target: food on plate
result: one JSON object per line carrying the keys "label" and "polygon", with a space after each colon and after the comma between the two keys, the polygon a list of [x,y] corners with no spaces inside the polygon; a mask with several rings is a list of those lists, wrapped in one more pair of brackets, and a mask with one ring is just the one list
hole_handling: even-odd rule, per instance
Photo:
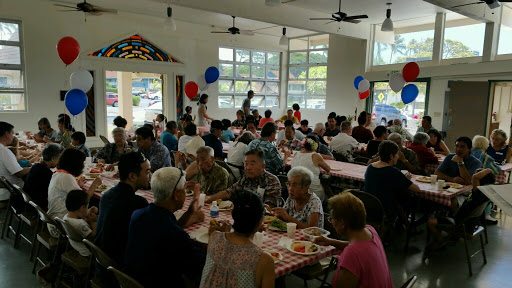
{"label": "food on plate", "polygon": [[321,236],[323,234],[321,230],[313,228],[314,229],[304,230],[304,233],[306,233],[313,236]]}
{"label": "food on plate", "polygon": [[422,176],[416,179],[418,180],[416,181],[429,183],[431,182],[430,177],[424,176]]}
{"label": "food on plate", "polygon": [[189,196],[194,194],[195,193],[191,190],[186,190],[186,196]]}
{"label": "food on plate", "polygon": [[210,224],[216,226],[220,226],[220,223],[215,219],[211,219],[210,222]]}
{"label": "food on plate", "polygon": [[280,261],[282,256],[280,253],[272,250],[264,250],[268,253],[273,257],[274,261],[274,263],[276,263]]}
{"label": "food on plate", "polygon": [[300,253],[314,253],[318,251],[318,246],[314,244],[306,244],[302,242],[294,242],[293,244],[292,242],[291,249],[294,251]]}
{"label": "food on plate", "polygon": [[461,184],[448,182],[446,183],[445,184],[445,185],[450,187],[451,188],[459,188],[463,187]]}
{"label": "food on plate", "polygon": [[268,224],[272,222],[277,219],[275,216],[271,216],[267,215],[268,216],[264,216],[263,221],[264,224]]}
{"label": "food on plate", "polygon": [[106,185],[101,184],[103,185],[99,185],[97,188],[97,190],[103,191],[108,189],[110,187]]}
{"label": "food on plate", "polygon": [[103,168],[100,167],[99,169],[94,169],[94,168],[90,170],[90,174],[91,173],[99,174],[103,172]]}
{"label": "food on plate", "polygon": [[96,163],[95,167],[99,168],[103,168],[105,165],[106,164],[100,163]]}
{"label": "food on plate", "polygon": [[281,231],[286,231],[287,229],[286,223],[285,223],[281,221],[276,219],[271,222],[270,226],[276,228]]}

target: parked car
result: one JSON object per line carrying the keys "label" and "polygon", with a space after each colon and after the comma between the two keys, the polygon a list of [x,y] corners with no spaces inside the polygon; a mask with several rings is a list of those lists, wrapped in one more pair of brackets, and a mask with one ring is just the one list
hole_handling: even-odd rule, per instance
{"label": "parked car", "polygon": [[132,95],[135,96],[139,96],[145,92],[144,89],[145,88],[137,87],[132,87]]}
{"label": "parked car", "polygon": [[162,95],[161,91],[156,91],[152,92],[149,92],[148,94],[148,98],[151,99],[157,100],[158,99],[162,99]]}
{"label": "parked car", "polygon": [[386,125],[388,121],[397,119],[401,120],[403,127],[407,127],[407,117],[401,113],[399,109],[393,106],[386,104],[379,103],[375,103],[373,107],[372,122],[376,122],[378,126],[379,125],[387,126]]}
{"label": "parked car", "polygon": [[153,124],[153,120],[155,119],[157,115],[162,113],[162,103],[161,101],[152,105],[145,109],[145,117],[144,124],[148,123]]}
{"label": "parked car", "polygon": [[118,107],[118,94],[110,92],[109,91],[106,95],[106,104],[108,105],[112,105],[112,107]]}
{"label": "parked car", "polygon": [[149,102],[148,107],[160,102],[162,101],[160,100],[153,100]]}

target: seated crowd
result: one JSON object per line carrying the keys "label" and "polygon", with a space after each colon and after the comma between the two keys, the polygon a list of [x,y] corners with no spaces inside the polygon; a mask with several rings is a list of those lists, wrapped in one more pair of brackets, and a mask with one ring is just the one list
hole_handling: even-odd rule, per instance
{"label": "seated crowd", "polygon": [[[502,129],[493,131],[489,140],[482,136],[456,138],[453,154],[433,125],[431,117],[425,115],[415,135],[410,135],[398,119],[388,127],[373,125],[371,114],[363,112],[358,115],[356,128],[346,117],[332,112],[327,116],[327,123],[317,123],[310,127],[297,103],[275,122],[271,117],[272,110],[265,111],[263,117],[244,102],[243,109],[237,111],[235,120],[214,120],[207,116],[203,100],[201,121],[211,120],[209,133],[198,131],[191,108],[177,121],[166,121],[165,115],[159,114],[152,125],[136,129],[132,139],[126,131],[126,120],[119,116],[115,121],[117,127],[111,130],[113,141],[91,154],[84,133],[75,130],[68,115],[62,114],[57,118],[58,130],[54,130],[46,117],[38,121],[39,132],[33,135],[34,142],[45,144],[41,152],[30,152],[31,145],[16,138],[13,125],[0,121],[0,175],[21,188],[52,218],[57,217],[67,221],[102,250],[124,271],[146,287],[157,287],[172,278],[174,286],[227,287],[273,287],[275,282],[274,259],[254,243],[253,238],[256,232],[264,230],[263,218],[266,212],[286,222],[297,224],[297,228],[320,227],[331,224],[348,242],[318,236],[315,242],[320,245],[331,245],[343,251],[332,281],[333,287],[393,287],[384,247],[376,230],[366,223],[366,211],[362,201],[347,191],[333,197],[322,183],[322,173],[330,173],[335,160],[367,165],[362,190],[380,199],[388,223],[407,223],[405,212],[413,194],[422,191],[411,176],[436,174],[439,180],[473,186],[472,196],[458,204],[453,200],[454,215],[429,219],[428,227],[435,237],[424,253],[429,256],[441,246],[441,225],[457,225],[474,207],[488,203],[489,199],[478,190],[477,186],[491,184],[502,171],[499,165],[511,161],[512,148],[506,145],[507,135]],[[183,229],[206,219],[199,200],[201,192],[206,194],[204,203],[230,199],[233,203],[232,223],[221,221],[210,226],[208,250],[200,250]],[[87,157],[94,163],[104,164],[107,171],[117,171],[119,182],[101,195],[98,207],[91,206],[95,192],[102,183],[102,177],[97,177],[87,186],[82,175]],[[96,262],[94,276],[108,285],[116,285],[112,274]],[[83,243],[71,241],[71,246],[84,256],[92,255]],[[135,192],[140,189],[151,189],[154,201],[150,203]],[[187,190],[193,191],[190,204],[179,218],[174,213],[184,208]],[[10,196],[6,188],[0,188],[0,205],[5,205]],[[53,237],[59,237],[60,231],[50,223],[46,228]],[[226,153],[224,145],[230,145]]]}

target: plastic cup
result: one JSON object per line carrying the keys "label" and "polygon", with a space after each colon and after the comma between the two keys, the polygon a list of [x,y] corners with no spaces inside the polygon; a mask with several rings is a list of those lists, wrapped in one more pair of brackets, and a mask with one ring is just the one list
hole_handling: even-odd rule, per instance
{"label": "plastic cup", "polygon": [[202,193],[201,193],[199,197],[199,206],[204,206],[206,194]]}
{"label": "plastic cup", "polygon": [[445,180],[440,180],[437,182],[437,186],[438,190],[442,190],[445,185]]}
{"label": "plastic cup", "polygon": [[296,226],[298,225],[295,223],[287,223],[287,234],[288,238],[293,239],[295,238]]}
{"label": "plastic cup", "polygon": [[430,179],[431,181],[431,185],[435,185],[437,181],[437,175],[433,175],[435,174],[431,175]]}
{"label": "plastic cup", "polygon": [[263,239],[264,233],[262,232],[256,232],[254,236],[254,244],[261,248],[263,245]]}

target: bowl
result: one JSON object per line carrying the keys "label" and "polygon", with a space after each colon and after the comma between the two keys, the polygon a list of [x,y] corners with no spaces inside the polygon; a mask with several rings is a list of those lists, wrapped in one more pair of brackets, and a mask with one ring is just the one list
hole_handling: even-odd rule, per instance
{"label": "bowl", "polygon": [[[322,236],[326,237],[331,234],[330,233],[330,232],[324,229],[317,227],[310,227],[302,230],[304,239],[308,240],[309,241],[314,241],[317,237]],[[318,235],[314,235],[311,233],[320,234]]]}

